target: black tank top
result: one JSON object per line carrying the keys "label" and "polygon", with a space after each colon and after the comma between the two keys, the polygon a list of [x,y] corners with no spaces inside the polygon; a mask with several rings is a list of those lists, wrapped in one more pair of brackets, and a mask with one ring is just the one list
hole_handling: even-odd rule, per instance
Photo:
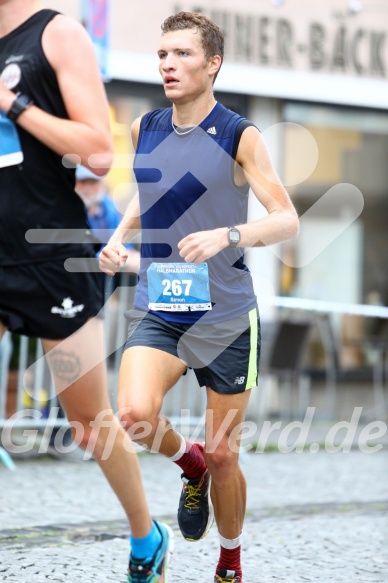
{"label": "black tank top", "polygon": [[[62,158],[17,125],[17,129],[25,159],[21,164],[0,168],[0,265],[4,266],[46,261],[55,258],[84,256],[94,254],[93,238],[90,233],[84,206],[80,198],[75,192],[75,170],[64,168]],[[39,108],[60,118],[68,118],[55,73],[44,54],[41,42],[45,27],[58,13],[51,10],[41,10],[4,37],[0,38],[0,74],[6,85],[14,91],[28,95]],[[80,229],[84,232],[83,244],[63,244],[51,242],[39,244],[27,243],[25,236],[26,230],[37,229]]]}

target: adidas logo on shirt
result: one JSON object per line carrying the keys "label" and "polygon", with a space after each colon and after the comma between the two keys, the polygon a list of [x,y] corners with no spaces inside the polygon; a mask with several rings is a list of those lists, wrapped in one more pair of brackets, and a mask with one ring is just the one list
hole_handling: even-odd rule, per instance
{"label": "adidas logo on shirt", "polygon": [[210,127],[207,131],[207,133],[214,135],[218,134],[217,133],[216,129],[213,125],[213,127]]}

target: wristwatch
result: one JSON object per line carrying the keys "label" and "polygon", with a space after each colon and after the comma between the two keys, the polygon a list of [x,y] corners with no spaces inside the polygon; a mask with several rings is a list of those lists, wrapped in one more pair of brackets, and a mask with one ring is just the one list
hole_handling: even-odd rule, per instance
{"label": "wristwatch", "polygon": [[33,104],[33,102],[28,96],[18,92],[11,106],[6,115],[11,121],[16,121],[20,114],[24,112],[27,108]]}
{"label": "wristwatch", "polygon": [[239,242],[240,242],[241,236],[240,232],[237,228],[233,227],[228,227],[228,237],[229,247],[236,248]]}

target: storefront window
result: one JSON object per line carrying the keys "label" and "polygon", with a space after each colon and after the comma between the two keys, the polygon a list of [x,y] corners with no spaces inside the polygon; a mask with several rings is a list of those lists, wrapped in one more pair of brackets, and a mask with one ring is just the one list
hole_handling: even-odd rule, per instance
{"label": "storefront window", "polygon": [[[327,301],[327,316],[340,343],[339,362],[345,367],[376,366],[383,353],[384,339],[387,333],[387,320],[347,313],[346,304],[367,304],[388,305],[388,272],[387,267],[388,233],[386,224],[388,215],[388,166],[386,158],[388,149],[388,113],[346,108],[289,103],[284,106],[283,115],[284,150],[283,163],[283,178],[301,218],[301,234],[295,241],[284,244],[280,273],[280,294],[300,297],[302,305],[304,298]],[[299,184],[296,178],[302,174],[310,157],[301,138],[300,125],[308,131],[317,144],[317,164]],[[312,340],[310,344],[310,361],[317,366],[319,351],[313,352],[322,343]],[[331,312],[330,302],[339,302],[344,305],[343,314]],[[338,235],[338,228],[350,218],[346,227]],[[361,199],[362,204],[356,213],[356,199]],[[310,253],[313,248],[322,248],[316,255]],[[331,192],[336,196],[327,196]],[[321,313],[320,322],[324,321]]]}
{"label": "storefront window", "polygon": [[[284,106],[283,115],[284,123],[284,139],[283,178],[301,217],[302,226],[301,235],[288,252],[296,255],[295,265],[300,265],[285,277],[283,272],[282,291],[291,295],[344,302],[362,303],[367,302],[369,297],[379,297],[382,304],[388,304],[388,271],[386,267],[386,254],[388,247],[388,235],[386,225],[388,213],[388,165],[385,158],[388,148],[388,113],[345,108],[289,103]],[[316,257],[305,265],[303,258],[315,238],[330,238],[330,233],[343,216],[355,214],[353,198],[355,191],[350,188],[338,189],[339,197],[331,197],[327,204],[320,204],[319,212],[309,218],[315,202],[325,200],[325,194],[333,187],[344,183],[354,185],[361,192],[363,200],[363,210],[357,219],[349,226]],[[303,173],[303,165],[308,157],[308,151],[303,156],[303,143],[298,143],[298,132],[295,124],[299,124],[309,131],[318,146],[318,159],[315,167],[309,176],[300,184],[295,184],[295,177]]]}

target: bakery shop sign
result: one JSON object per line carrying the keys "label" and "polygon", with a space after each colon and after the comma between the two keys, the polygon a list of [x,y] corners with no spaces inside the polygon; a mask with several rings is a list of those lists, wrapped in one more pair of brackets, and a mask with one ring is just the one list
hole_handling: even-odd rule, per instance
{"label": "bakery shop sign", "polygon": [[[307,21],[303,18],[293,20],[279,15],[253,14],[242,14],[219,10],[209,10],[204,6],[196,5],[189,10],[202,12],[212,18],[223,30],[226,36],[225,60],[231,62],[240,62],[265,67],[321,72],[330,74],[335,73],[377,78],[386,78],[388,69],[388,47],[387,40],[388,28],[384,22],[374,28],[362,25],[362,19],[339,12],[335,12],[323,21],[315,20]],[[175,10],[187,9],[175,3]]]}

